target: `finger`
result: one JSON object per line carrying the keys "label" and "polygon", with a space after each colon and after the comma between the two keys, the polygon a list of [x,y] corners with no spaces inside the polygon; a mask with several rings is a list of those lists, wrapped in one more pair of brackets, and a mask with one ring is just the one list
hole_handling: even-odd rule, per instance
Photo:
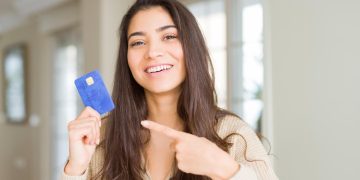
{"label": "finger", "polygon": [[91,137],[89,139],[88,144],[91,145],[95,145],[96,143],[96,137],[97,139],[96,135],[96,131],[94,126],[96,125],[92,124],[90,128],[91,130]]}
{"label": "finger", "polygon": [[73,126],[81,126],[82,124],[95,123],[99,124],[97,118],[95,117],[85,117],[87,118],[77,119],[69,122],[69,124],[71,124]]}
{"label": "finger", "polygon": [[86,144],[91,144],[91,143],[94,139],[93,127],[92,129],[91,126],[86,126],[88,127],[79,127],[75,129],[73,129],[70,133],[69,131],[70,138],[76,138],[72,140],[74,140],[79,141],[77,140],[81,141]]}
{"label": "finger", "polygon": [[88,117],[95,117],[99,120],[101,120],[101,117],[99,113],[95,110],[89,106],[87,106],[80,114],[77,119],[80,119]]}
{"label": "finger", "polygon": [[[86,136],[90,136],[91,135],[90,141],[89,143],[94,144],[98,144],[99,140],[100,133],[100,129],[97,122],[94,117],[91,117],[91,119],[87,119],[80,121],[77,122],[75,121],[69,124],[68,129],[69,127],[69,132],[72,136],[70,137],[77,139],[83,139],[85,135]],[[90,130],[88,134],[82,134],[87,132],[81,131],[78,130],[84,130],[82,129],[86,128]],[[87,144],[89,139],[89,138],[86,138],[86,142]],[[81,132],[83,133],[78,133]],[[89,134],[90,133],[92,134]]]}
{"label": "finger", "polygon": [[94,119],[98,124],[100,128],[101,126],[101,119],[100,114],[90,107],[86,107],[83,111],[84,112],[81,112],[78,118],[71,123],[80,123],[88,120],[94,118]]}
{"label": "finger", "polygon": [[97,121],[93,124],[95,125],[96,138],[95,143],[98,145],[100,141],[100,127],[98,122]]}
{"label": "finger", "polygon": [[178,140],[182,138],[181,137],[185,135],[186,133],[181,132],[168,127],[152,121],[148,120],[143,120],[145,121],[141,121],[142,126],[151,130],[162,133],[162,134],[167,135],[167,136]]}
{"label": "finger", "polygon": [[93,141],[97,143],[99,140],[100,133],[100,129],[99,124],[95,117],[88,117],[90,118],[79,120],[81,121],[74,121],[69,124],[69,128],[75,129],[79,129],[85,127],[92,128],[94,133],[95,140]]}
{"label": "finger", "polygon": [[94,144],[95,139],[94,132],[93,128],[88,128],[87,130],[83,130],[85,131],[86,135],[84,135],[82,140],[83,140],[84,143],[90,145],[94,145],[95,143]]}
{"label": "finger", "polygon": [[174,141],[170,143],[169,147],[171,151],[176,152],[176,149],[177,141]]}
{"label": "finger", "polygon": [[98,135],[98,124],[96,120],[91,120],[89,123],[89,125],[91,129],[92,137],[89,143],[89,144],[93,145],[97,143]]}
{"label": "finger", "polygon": [[93,138],[90,142],[90,144],[97,144],[99,137],[100,133],[99,132],[99,125],[97,121],[98,120],[91,119],[89,122],[90,127],[92,128]]}

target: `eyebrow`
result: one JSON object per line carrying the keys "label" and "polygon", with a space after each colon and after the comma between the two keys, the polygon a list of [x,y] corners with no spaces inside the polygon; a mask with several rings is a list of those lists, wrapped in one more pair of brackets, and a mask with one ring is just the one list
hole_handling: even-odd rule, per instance
{"label": "eyebrow", "polygon": [[[163,31],[170,28],[176,28],[176,29],[178,28],[174,25],[165,25],[167,26],[163,26],[156,29],[156,33],[157,32]],[[135,32],[130,34],[128,37],[129,40],[132,36],[143,36],[147,33],[140,31],[139,32]]]}

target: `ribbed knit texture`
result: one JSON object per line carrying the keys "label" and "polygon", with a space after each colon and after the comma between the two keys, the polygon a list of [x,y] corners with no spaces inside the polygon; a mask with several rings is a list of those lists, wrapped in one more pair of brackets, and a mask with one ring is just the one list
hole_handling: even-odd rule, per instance
{"label": "ribbed knit texture", "polygon": [[[217,128],[218,135],[223,138],[232,133],[236,133],[239,135],[234,135],[229,138],[229,141],[234,145],[230,148],[229,153],[240,165],[240,169],[230,180],[276,180],[278,179],[271,166],[269,158],[262,144],[258,138],[253,130],[243,121],[236,117],[232,116],[226,116],[220,122]],[[68,176],[63,171],[61,179],[64,180],[88,180],[96,174],[101,168],[103,164],[104,160],[104,153],[101,148],[97,148],[93,156],[89,166],[83,175],[79,176]],[[144,180],[152,180],[145,174],[143,174]]]}

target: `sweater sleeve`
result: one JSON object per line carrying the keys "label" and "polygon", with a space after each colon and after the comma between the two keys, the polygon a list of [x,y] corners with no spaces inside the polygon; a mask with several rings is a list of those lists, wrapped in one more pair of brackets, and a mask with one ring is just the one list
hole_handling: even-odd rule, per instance
{"label": "sweater sleeve", "polygon": [[229,153],[240,165],[239,171],[230,179],[233,180],[278,180],[278,178],[274,172],[271,165],[270,160],[261,142],[253,130],[244,122],[238,118],[234,117],[226,117],[223,121],[220,126],[219,132],[219,136],[226,137],[227,135],[234,134],[229,137],[228,141],[232,143]]}
{"label": "sweater sleeve", "polygon": [[95,151],[92,157],[88,167],[84,173],[82,175],[78,176],[71,176],[66,174],[63,168],[63,171],[61,175],[61,180],[89,180],[92,178],[90,177],[95,177],[100,170],[103,165],[103,160],[104,162],[103,155],[103,148],[102,148],[98,146]]}
{"label": "sweater sleeve", "polygon": [[62,175],[61,176],[61,180],[86,180],[87,178],[88,172],[88,168],[82,175],[78,176],[72,176],[68,175],[63,171]]}
{"label": "sweater sleeve", "polygon": [[88,175],[89,169],[88,167],[83,174],[79,176],[72,176],[65,173],[65,168],[68,162],[68,159],[64,165],[64,167],[61,174],[60,180],[86,180]]}
{"label": "sweater sleeve", "polygon": [[95,177],[100,170],[103,165],[104,159],[103,148],[102,148],[98,146],[95,151],[92,157],[88,167],[84,173],[82,175],[78,176],[71,176],[66,174],[63,168],[63,171],[60,179],[63,180],[89,180],[93,177]]}

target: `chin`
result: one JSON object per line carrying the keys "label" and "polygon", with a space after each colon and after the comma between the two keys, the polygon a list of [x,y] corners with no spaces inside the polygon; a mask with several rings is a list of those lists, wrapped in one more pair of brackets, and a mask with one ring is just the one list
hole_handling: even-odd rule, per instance
{"label": "chin", "polygon": [[161,94],[173,92],[180,91],[180,85],[162,84],[164,85],[144,86],[145,90],[151,93],[157,94]]}

